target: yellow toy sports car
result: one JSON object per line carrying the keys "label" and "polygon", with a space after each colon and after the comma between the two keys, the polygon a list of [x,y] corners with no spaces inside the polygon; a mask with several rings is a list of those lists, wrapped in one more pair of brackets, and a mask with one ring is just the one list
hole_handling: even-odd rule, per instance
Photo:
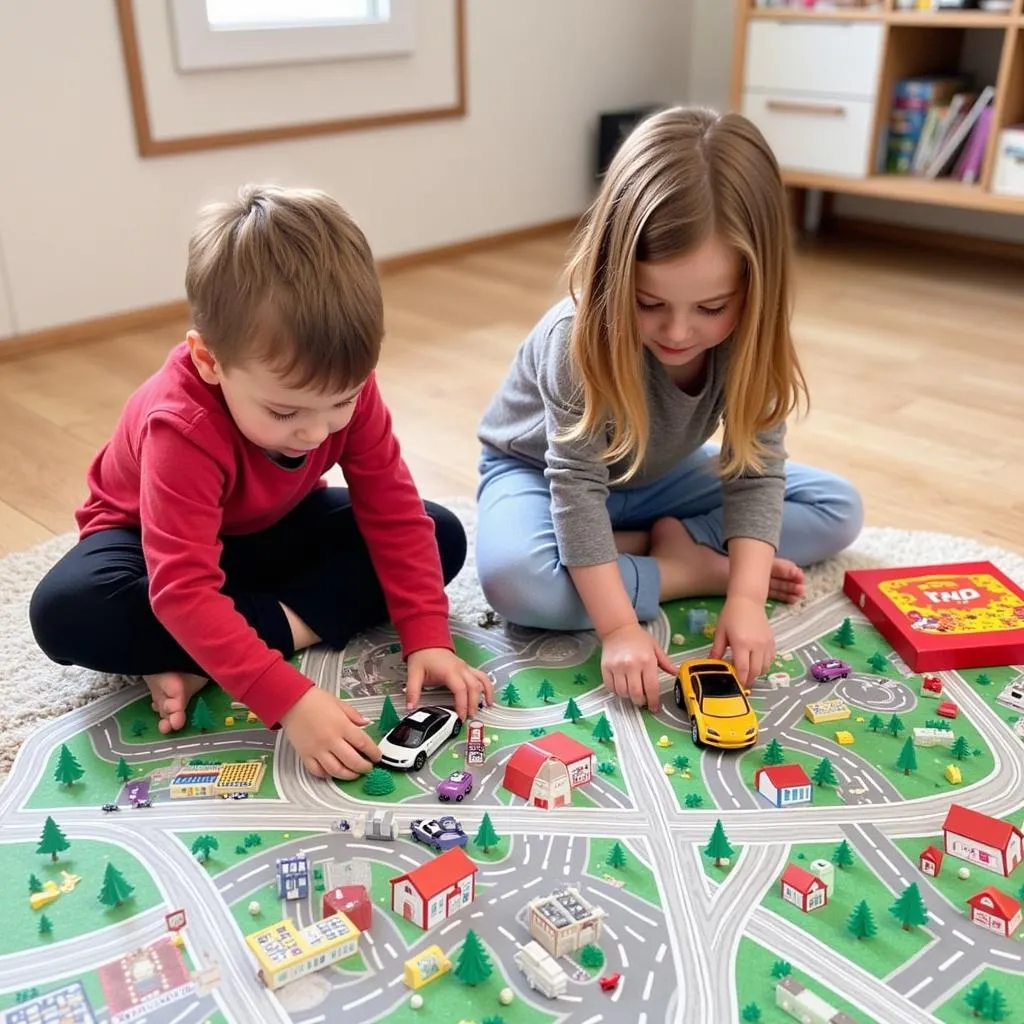
{"label": "yellow toy sports car", "polygon": [[726,661],[706,658],[683,662],[679,667],[674,689],[675,700],[678,707],[687,713],[691,724],[691,737],[696,746],[706,745],[726,749],[741,749],[755,745],[758,735],[758,723],[734,667]]}

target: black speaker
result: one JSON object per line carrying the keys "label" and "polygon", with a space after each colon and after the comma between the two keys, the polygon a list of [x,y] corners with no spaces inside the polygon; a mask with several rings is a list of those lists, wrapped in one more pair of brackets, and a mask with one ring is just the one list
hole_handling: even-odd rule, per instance
{"label": "black speaker", "polygon": [[662,108],[656,105],[651,105],[625,110],[599,114],[597,145],[595,157],[595,177],[599,180],[605,173],[615,153],[623,141],[638,123],[651,114]]}

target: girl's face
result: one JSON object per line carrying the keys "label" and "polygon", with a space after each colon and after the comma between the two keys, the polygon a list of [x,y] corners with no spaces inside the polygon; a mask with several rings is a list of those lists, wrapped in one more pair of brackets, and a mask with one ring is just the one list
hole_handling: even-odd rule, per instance
{"label": "girl's face", "polygon": [[652,262],[637,262],[635,271],[638,324],[643,341],[676,381],[686,381],[703,366],[703,353],[723,342],[735,329],[742,313],[741,264],[739,255],[712,236],[695,250],[669,259]]}

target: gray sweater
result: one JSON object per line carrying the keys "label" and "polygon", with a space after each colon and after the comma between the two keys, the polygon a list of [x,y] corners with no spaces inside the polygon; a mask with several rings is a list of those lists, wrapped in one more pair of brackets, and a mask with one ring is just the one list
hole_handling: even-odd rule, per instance
{"label": "gray sweater", "polygon": [[[574,311],[572,300],[567,298],[548,311],[521,345],[503,383],[484,414],[478,435],[483,444],[544,470],[550,488],[553,523],[562,563],[572,567],[612,562],[618,556],[606,505],[611,480],[623,472],[626,463],[607,464],[600,459],[600,442],[563,443],[556,436],[579,420],[583,403],[569,358],[569,340]],[[725,383],[731,340],[709,351],[705,378],[697,394],[688,394],[678,388],[651,352],[646,351],[646,394],[650,418],[650,441],[640,471],[626,483],[614,485],[614,489],[634,489],[657,481],[710,438],[720,423],[724,406]],[[771,453],[761,474],[746,473],[723,482],[724,541],[737,537],[754,537],[777,547],[781,527],[786,455],[783,446],[785,424],[760,438]]]}

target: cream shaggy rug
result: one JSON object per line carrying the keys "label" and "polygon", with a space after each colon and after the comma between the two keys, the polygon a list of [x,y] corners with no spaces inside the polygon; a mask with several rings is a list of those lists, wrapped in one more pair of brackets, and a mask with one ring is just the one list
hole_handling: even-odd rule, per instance
{"label": "cream shaggy rug", "polygon": [[[48,661],[35,646],[27,620],[28,603],[35,584],[47,570],[74,542],[74,534],[63,535],[25,552],[0,559],[0,778],[9,768],[22,741],[40,720],[57,716],[134,682],[124,677],[102,675],[79,668],[65,668]],[[965,538],[926,532],[867,528],[853,547],[839,558],[812,568],[807,574],[807,602],[841,588],[844,570],[869,565],[908,565],[989,559],[1018,582],[1024,584],[1024,557]],[[477,584],[473,556],[473,536],[475,532],[475,505],[471,499],[459,498],[444,501],[464,522],[470,539],[468,563],[449,588],[452,616],[475,622],[488,608]]]}

